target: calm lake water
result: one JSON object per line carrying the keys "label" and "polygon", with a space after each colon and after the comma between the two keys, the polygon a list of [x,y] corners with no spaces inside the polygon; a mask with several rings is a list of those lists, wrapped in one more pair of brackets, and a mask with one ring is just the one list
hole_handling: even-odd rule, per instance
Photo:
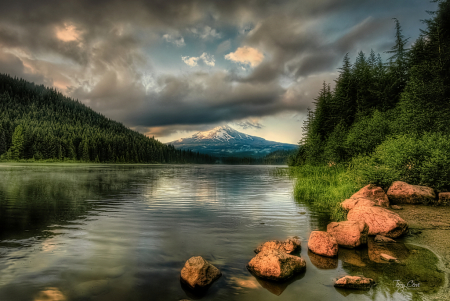
{"label": "calm lake water", "polygon": [[[182,299],[229,300],[412,300],[439,289],[443,284],[443,278],[436,266],[436,257],[425,249],[409,245],[402,245],[400,252],[414,263],[396,267],[371,261],[367,248],[354,251],[341,249],[338,259],[326,259],[308,254],[307,241],[311,230],[325,230],[329,220],[328,214],[315,211],[307,204],[293,198],[293,180],[279,172],[282,167],[264,166],[182,165],[114,165],[0,164],[0,301],[87,300],[178,300]],[[253,251],[260,243],[272,239],[282,239],[297,235],[303,240],[300,254],[307,262],[306,272],[288,283],[278,284],[257,280],[244,267],[254,255]],[[193,295],[181,286],[179,278],[180,272],[186,260],[195,255],[200,255],[222,270],[223,276],[202,296]],[[369,291],[360,292],[337,289],[332,286],[333,277],[362,274],[376,278],[379,285]],[[411,279],[422,285],[418,288],[399,288],[395,279],[405,284]]]}

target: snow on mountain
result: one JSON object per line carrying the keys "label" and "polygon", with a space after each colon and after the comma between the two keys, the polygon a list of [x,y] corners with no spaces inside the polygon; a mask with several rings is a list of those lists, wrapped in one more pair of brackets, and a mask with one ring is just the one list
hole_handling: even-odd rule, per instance
{"label": "snow on mountain", "polygon": [[249,156],[256,157],[263,156],[271,152],[278,150],[292,150],[297,148],[297,145],[269,141],[259,137],[253,136],[239,132],[227,125],[219,126],[207,131],[199,132],[187,138],[182,138],[168,143],[179,149],[189,149],[195,152],[205,153],[217,156]]}

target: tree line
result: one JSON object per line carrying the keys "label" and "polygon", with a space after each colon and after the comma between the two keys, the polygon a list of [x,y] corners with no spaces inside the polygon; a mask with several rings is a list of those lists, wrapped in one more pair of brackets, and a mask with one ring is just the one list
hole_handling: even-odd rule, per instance
{"label": "tree line", "polygon": [[450,140],[450,1],[438,1],[438,11],[430,12],[431,18],[422,21],[426,27],[407,50],[408,39],[404,37],[399,21],[394,18],[395,30],[395,43],[389,52],[390,57],[385,61],[372,51],[368,55],[360,51],[353,63],[346,54],[333,88],[325,82],[314,102],[314,108],[309,111],[302,129],[304,134],[297,154],[289,159],[289,164],[296,166],[308,164],[313,165],[348,163],[352,166],[360,166],[365,162],[365,168],[373,168],[371,177],[383,178],[380,169],[386,173],[399,172],[404,176],[409,173],[410,180],[417,183],[436,182],[430,172],[428,179],[420,178],[419,173],[424,173],[425,164],[432,165],[435,171],[443,171],[440,175],[450,181],[450,167],[445,165],[450,159],[445,153],[450,151],[450,145],[446,142]]}
{"label": "tree line", "polygon": [[4,74],[0,74],[0,160],[49,160],[116,163],[214,163],[217,159],[205,154],[201,154],[187,150],[177,150],[173,146],[164,144],[152,138],[131,130],[120,123],[107,118],[89,108],[83,104],[67,97],[55,90]]}

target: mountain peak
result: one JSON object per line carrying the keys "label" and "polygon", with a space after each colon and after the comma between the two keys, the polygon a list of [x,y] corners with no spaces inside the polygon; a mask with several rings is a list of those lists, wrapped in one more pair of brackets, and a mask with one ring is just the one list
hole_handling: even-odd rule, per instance
{"label": "mountain peak", "polygon": [[210,130],[196,133],[191,138],[195,140],[211,140],[228,141],[231,139],[236,139],[238,135],[240,139],[244,136],[249,136],[247,135],[239,132],[227,125],[221,125],[223,126],[218,126]]}
{"label": "mountain peak", "polygon": [[264,155],[276,150],[289,150],[296,149],[298,146],[290,144],[268,141],[260,137],[252,136],[238,131],[227,125],[221,125],[207,131],[202,131],[195,134],[190,137],[184,138],[167,143],[181,149],[188,149],[197,152],[220,156],[259,156]]}

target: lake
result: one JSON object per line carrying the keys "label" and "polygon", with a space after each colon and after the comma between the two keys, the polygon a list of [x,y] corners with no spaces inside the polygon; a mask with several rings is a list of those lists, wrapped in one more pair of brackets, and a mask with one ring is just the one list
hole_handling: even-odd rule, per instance
{"label": "lake", "polygon": [[[428,250],[418,246],[400,244],[407,264],[395,265],[372,262],[371,249],[340,250],[338,259],[327,259],[307,252],[307,240],[312,230],[325,230],[330,221],[328,215],[293,197],[293,179],[282,172],[286,167],[273,166],[178,165],[4,164],[0,165],[0,301],[87,300],[175,300],[186,299],[219,300],[417,300],[440,289],[444,284],[443,275],[436,266],[437,258]],[[246,265],[254,255],[253,251],[259,244],[272,239],[284,239],[290,236],[299,236],[302,241],[301,255],[307,262],[306,272],[286,283],[279,284],[256,279],[246,270]],[[180,272],[186,260],[197,255],[202,256],[222,271],[223,275],[203,296],[194,295],[180,284]],[[368,291],[352,291],[333,288],[333,279],[346,274],[372,276],[380,284]],[[419,287],[406,287],[408,280],[420,283]]]}

